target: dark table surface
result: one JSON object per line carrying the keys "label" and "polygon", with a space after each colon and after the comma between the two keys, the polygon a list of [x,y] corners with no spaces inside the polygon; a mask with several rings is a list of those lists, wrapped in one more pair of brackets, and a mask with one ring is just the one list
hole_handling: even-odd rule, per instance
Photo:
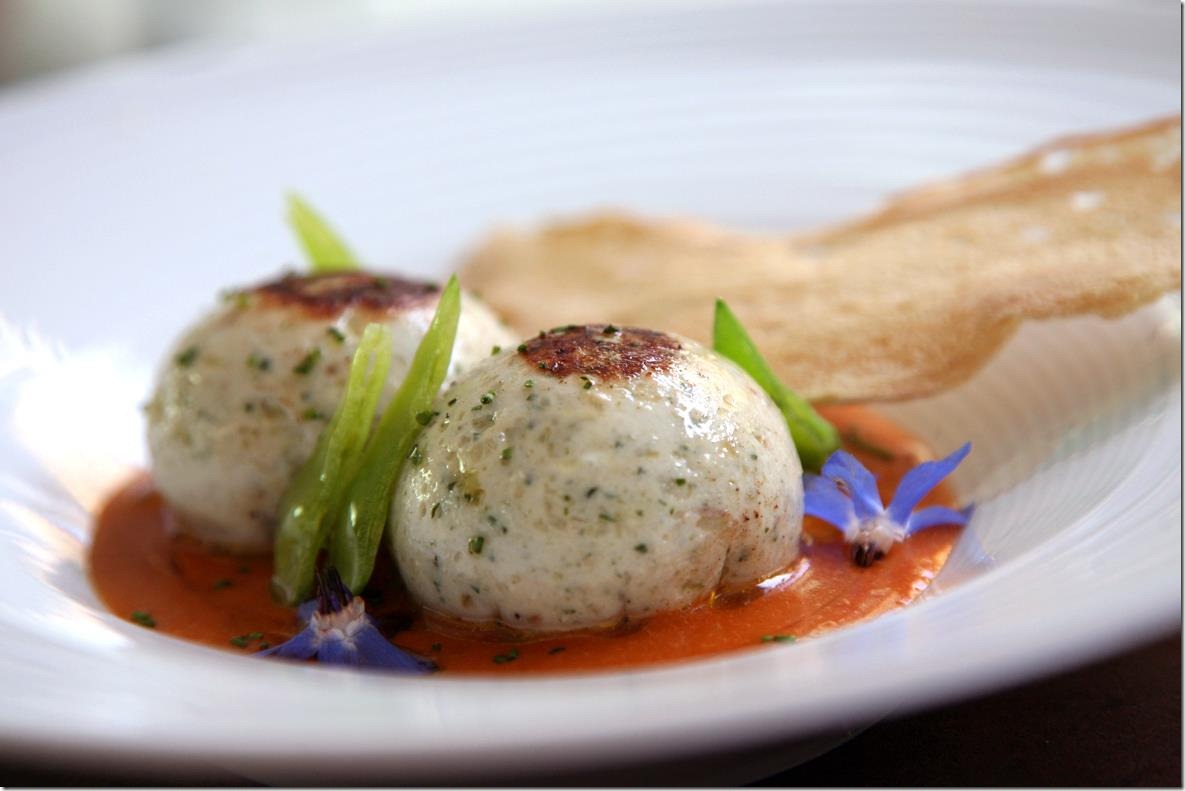
{"label": "dark table surface", "polygon": [[[758,786],[1182,786],[1182,730],[1181,637],[1180,633],[1087,667],[985,697],[883,721],[843,745],[811,761],[761,781]],[[0,786],[62,785],[171,785],[175,779],[158,776],[127,776],[0,762]]]}

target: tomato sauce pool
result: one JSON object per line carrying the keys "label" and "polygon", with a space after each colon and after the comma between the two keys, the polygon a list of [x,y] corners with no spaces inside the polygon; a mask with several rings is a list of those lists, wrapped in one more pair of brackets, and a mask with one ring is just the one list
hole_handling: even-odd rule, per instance
{"label": "tomato sauce pool", "polygon": [[[791,568],[745,592],[715,597],[689,609],[661,614],[608,632],[590,632],[528,638],[495,630],[472,628],[438,620],[420,611],[406,596],[384,548],[374,578],[364,593],[369,611],[397,645],[433,659],[444,672],[474,674],[512,674],[609,670],[673,662],[806,638],[904,606],[923,591],[943,565],[960,530],[953,526],[934,527],[916,534],[868,568],[857,568],[836,529],[809,517],[804,526],[802,555]],[[270,597],[271,557],[221,554],[175,532],[169,511],[147,475],[138,476],[115,493],[99,515],[90,554],[92,584],[113,613],[178,637],[249,655],[288,639],[302,628],[294,610],[277,605]],[[875,474],[886,503],[904,472],[935,454],[918,439],[886,419],[863,407],[829,407],[820,411],[839,428],[847,448]],[[951,487],[942,484],[922,504],[957,505]]]}

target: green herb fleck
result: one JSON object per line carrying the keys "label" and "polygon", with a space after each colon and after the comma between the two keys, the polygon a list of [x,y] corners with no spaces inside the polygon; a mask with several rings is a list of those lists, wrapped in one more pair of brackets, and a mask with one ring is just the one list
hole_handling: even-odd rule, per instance
{"label": "green herb fleck", "polygon": [[484,405],[490,404],[495,398],[497,394],[493,391],[489,391],[480,396],[480,403]]}
{"label": "green herb fleck", "polygon": [[148,612],[137,610],[130,613],[130,619],[136,623],[147,628],[156,628],[156,621]]}
{"label": "green herb fleck", "polygon": [[528,379],[523,384],[524,388],[528,388],[529,389],[534,387],[534,383],[533,379]]}
{"label": "green herb fleck", "polygon": [[580,376],[584,383],[582,387],[586,390],[593,388],[593,383],[591,379],[587,376]]}
{"label": "green herb fleck", "polygon": [[442,505],[441,502],[436,502],[433,506],[430,513],[431,518],[436,518],[440,515]]}
{"label": "green herb fleck", "polygon": [[328,335],[334,339],[338,344],[343,343],[346,339],[346,335],[334,326],[329,326],[326,331]]}
{"label": "green herb fleck", "polygon": [[423,463],[423,455],[417,443],[415,446],[414,444],[408,458],[414,465],[419,466]]}
{"label": "green herb fleck", "polygon": [[453,397],[455,398],[450,399],[447,403],[448,406],[454,406],[457,402],[457,398]]}
{"label": "green herb fleck", "polygon": [[603,521],[610,522],[616,522],[616,519],[611,515],[607,513],[603,512],[599,514],[599,519]]}
{"label": "green herb fleck", "polygon": [[513,454],[513,447],[506,447],[501,452],[501,461],[511,461]]}
{"label": "green herb fleck", "polygon": [[324,420],[327,416],[314,407],[308,407],[302,413],[302,419],[307,420]]}
{"label": "green herb fleck", "polygon": [[585,493],[585,498],[590,498],[596,494],[599,489],[600,488],[596,486],[589,488]]}
{"label": "green herb fleck", "polygon": [[253,352],[247,358],[246,363],[248,367],[261,371],[268,371],[271,367],[271,359],[258,353]]}
{"label": "green herb fleck", "polygon": [[440,412],[426,410],[417,413],[415,416],[415,421],[421,426],[428,426]]}
{"label": "green herb fleck", "polygon": [[602,332],[606,335],[612,335],[620,333],[620,329],[612,325],[607,325]]}
{"label": "green herb fleck", "polygon": [[191,346],[176,355],[175,360],[176,364],[182,367],[187,367],[193,364],[198,357],[200,352],[199,347],[195,346]]}
{"label": "green herb fleck", "polygon": [[470,554],[479,555],[481,554],[484,546],[484,536],[472,536],[468,541],[468,550]]}
{"label": "green herb fleck", "polygon": [[300,375],[306,375],[311,372],[321,357],[321,353],[319,347],[313,347],[305,356],[293,369],[293,372]]}
{"label": "green herb fleck", "polygon": [[547,364],[543,362],[539,362],[537,366],[540,370],[542,370],[546,371],[547,369]]}
{"label": "green herb fleck", "polygon": [[685,478],[676,478],[674,482],[678,486],[684,486],[687,482]]}
{"label": "green herb fleck", "polygon": [[234,583],[229,579],[222,578],[214,581],[212,584],[212,590],[222,590],[231,587]]}
{"label": "green herb fleck", "polygon": [[644,554],[648,552],[648,546],[644,543],[640,543],[634,546],[634,550],[641,554]]}
{"label": "green herb fleck", "polygon": [[263,636],[263,632],[256,631],[249,634],[245,636],[250,640],[261,640]]}
{"label": "green herb fleck", "polygon": [[493,657],[493,662],[496,664],[505,664],[516,660],[520,656],[516,648],[504,654],[498,654]]}
{"label": "green herb fleck", "polygon": [[772,642],[785,643],[792,643],[796,641],[796,639],[793,635],[783,634],[769,634],[761,636],[761,642],[768,643]]}
{"label": "green herb fleck", "polygon": [[517,352],[521,354],[525,354],[527,350],[526,344],[519,344],[517,348]]}
{"label": "green herb fleck", "polygon": [[248,640],[246,635],[232,637],[229,641],[230,644],[240,648],[246,648],[248,645]]}
{"label": "green herb fleck", "polygon": [[498,345],[494,345],[491,349],[491,356],[497,355],[502,351],[502,347]]}

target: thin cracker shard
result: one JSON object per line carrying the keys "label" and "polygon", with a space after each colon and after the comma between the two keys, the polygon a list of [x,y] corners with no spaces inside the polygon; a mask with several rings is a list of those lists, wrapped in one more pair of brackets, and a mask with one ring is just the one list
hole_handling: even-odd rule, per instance
{"label": "thin cracker shard", "polygon": [[[1180,215],[1180,119],[1173,117],[1128,130],[1061,139],[1001,165],[907,192],[869,217],[794,237],[756,236],[690,221],[641,219],[615,212],[554,224],[534,233],[503,231],[488,239],[471,257],[462,277],[526,335],[533,327],[600,321],[651,327],[706,341],[711,330],[710,307],[716,297],[724,298],[739,313],[782,380],[811,400],[850,401],[901,399],[931,394],[961,383],[986,364],[1024,321],[1091,313],[1114,318],[1180,287],[1180,226],[1164,219]],[[1102,194],[1088,212],[1075,207],[1075,195]],[[1050,152],[1057,152],[1058,168],[1048,167]],[[1043,231],[1036,244],[1030,229]]]}

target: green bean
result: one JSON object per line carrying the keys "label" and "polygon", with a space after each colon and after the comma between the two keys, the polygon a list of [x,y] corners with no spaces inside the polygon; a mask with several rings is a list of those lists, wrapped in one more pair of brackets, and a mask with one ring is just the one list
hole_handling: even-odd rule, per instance
{"label": "green bean", "polygon": [[803,465],[804,469],[817,472],[826,460],[840,445],[839,433],[833,425],[824,419],[804,400],[779,380],[760,353],[743,326],[724,301],[717,299],[713,332],[713,345],[715,350],[738,365],[762,387],[782,412]]}
{"label": "green bean", "polygon": [[296,193],[288,193],[288,219],[310,262],[310,270],[315,274],[360,269],[360,263],[355,255],[324,218],[306,201]]}
{"label": "green bean", "polygon": [[416,416],[430,409],[448,371],[460,313],[460,288],[454,275],[443,291],[435,315],[415,354],[406,377],[393,399],[384,412],[363,456],[333,525],[330,542],[331,561],[351,590],[360,591],[371,575],[380,540],[388,519],[393,492],[400,471],[422,427]]}
{"label": "green bean", "polygon": [[364,447],[391,363],[392,341],[390,331],[382,325],[370,324],[366,328],[352,361],[344,394],[331,420],[323,430],[312,454],[296,473],[281,501],[278,529],[274,549],[273,596],[292,606],[305,598],[311,588],[318,554],[326,542],[335,507],[343,500],[350,477],[349,472]]}

